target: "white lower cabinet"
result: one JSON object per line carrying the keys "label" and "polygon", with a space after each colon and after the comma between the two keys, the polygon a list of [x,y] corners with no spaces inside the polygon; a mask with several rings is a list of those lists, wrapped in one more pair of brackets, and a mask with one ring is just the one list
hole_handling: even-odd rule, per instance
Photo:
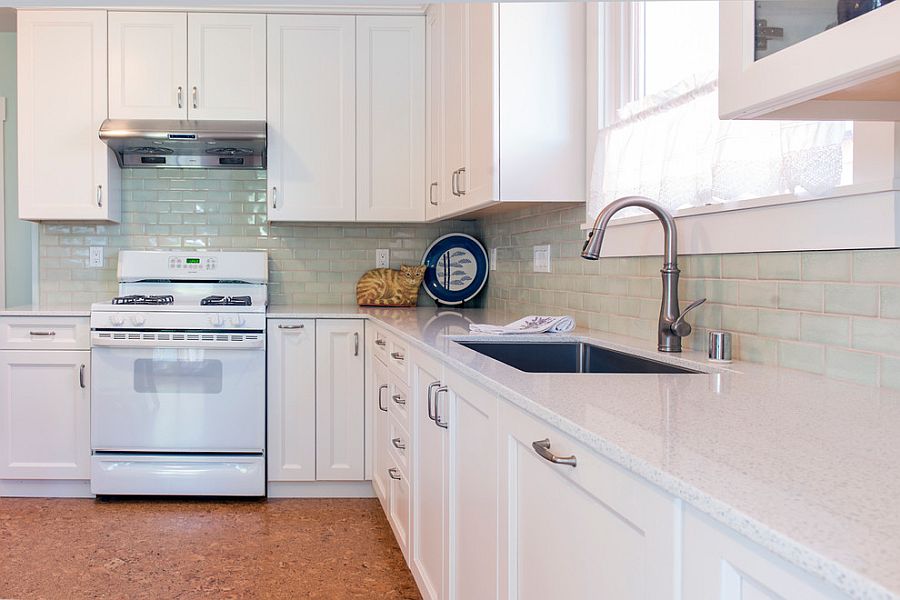
{"label": "white lower cabinet", "polygon": [[314,481],[316,477],[316,321],[311,319],[299,320],[278,319],[269,321],[267,327],[267,422],[268,481]]}
{"label": "white lower cabinet", "polygon": [[684,512],[683,531],[683,598],[694,600],[780,600],[784,599],[829,600],[847,597],[826,587],[798,569],[734,532],[712,521],[695,510],[688,508]]}
{"label": "white lower cabinet", "polygon": [[448,504],[449,482],[448,478],[449,414],[446,398],[448,389],[442,383],[443,368],[436,360],[417,353],[412,356],[412,395],[411,434],[414,451],[412,457],[412,524],[411,569],[425,600],[446,598],[448,567],[448,537],[449,521]]}
{"label": "white lower cabinet", "polygon": [[500,563],[504,570],[501,574],[499,597],[530,599],[563,598],[568,600],[606,598],[621,600],[652,598],[658,600],[677,597],[678,501],[589,450],[549,425],[535,419],[514,407],[504,406],[501,412],[501,492]]}
{"label": "white lower cabinet", "polygon": [[90,350],[4,350],[0,351],[0,463],[0,479],[88,480],[90,476]]}

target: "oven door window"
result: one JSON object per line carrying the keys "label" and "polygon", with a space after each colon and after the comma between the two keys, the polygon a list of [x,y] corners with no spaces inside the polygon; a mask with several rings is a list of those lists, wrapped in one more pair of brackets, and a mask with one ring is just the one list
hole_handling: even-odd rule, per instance
{"label": "oven door window", "polygon": [[180,355],[175,351],[171,353],[158,352],[153,358],[139,358],[134,361],[133,383],[134,391],[139,394],[183,394],[198,395],[221,394],[223,386],[223,365],[221,360]]}

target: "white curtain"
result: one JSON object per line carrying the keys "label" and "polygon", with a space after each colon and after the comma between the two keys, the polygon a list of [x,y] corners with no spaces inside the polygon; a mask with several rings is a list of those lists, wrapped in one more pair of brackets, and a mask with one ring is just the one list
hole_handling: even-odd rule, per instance
{"label": "white curtain", "polygon": [[[841,183],[844,159],[842,146],[852,135],[852,122],[781,121],[719,121],[718,116],[718,80],[711,74],[683,81],[669,90],[633,102],[619,110],[616,123],[600,131],[594,162],[587,219],[591,222],[606,204],[624,195],[644,195],[672,210],[789,193],[821,196]],[[622,210],[617,216],[640,214],[640,209]]]}

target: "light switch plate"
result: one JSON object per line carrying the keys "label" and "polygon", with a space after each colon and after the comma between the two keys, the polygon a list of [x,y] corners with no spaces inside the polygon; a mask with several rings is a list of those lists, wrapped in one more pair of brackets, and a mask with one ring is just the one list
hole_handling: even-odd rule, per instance
{"label": "light switch plate", "polygon": [[533,271],[541,273],[551,273],[550,245],[533,246]]}
{"label": "light switch plate", "polygon": [[390,258],[390,249],[376,249],[376,268],[389,268]]}
{"label": "light switch plate", "polygon": [[104,261],[104,250],[102,246],[97,247],[90,247],[89,256],[89,266],[92,268],[102,268]]}
{"label": "light switch plate", "polygon": [[497,271],[497,247],[493,248],[490,248],[489,261],[490,268],[489,266],[490,271]]}

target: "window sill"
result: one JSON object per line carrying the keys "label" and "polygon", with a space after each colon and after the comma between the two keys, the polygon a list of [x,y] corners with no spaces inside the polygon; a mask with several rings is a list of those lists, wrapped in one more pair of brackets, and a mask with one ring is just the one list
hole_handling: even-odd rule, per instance
{"label": "window sill", "polygon": [[[789,194],[679,210],[673,214],[678,226],[678,252],[682,254],[708,254],[900,247],[900,180],[886,182],[858,184],[837,188],[826,197],[801,197]],[[640,256],[661,254],[662,244],[660,228],[655,217],[649,214],[611,220],[604,239],[602,256]],[[583,230],[591,230],[593,223],[582,225]]]}

